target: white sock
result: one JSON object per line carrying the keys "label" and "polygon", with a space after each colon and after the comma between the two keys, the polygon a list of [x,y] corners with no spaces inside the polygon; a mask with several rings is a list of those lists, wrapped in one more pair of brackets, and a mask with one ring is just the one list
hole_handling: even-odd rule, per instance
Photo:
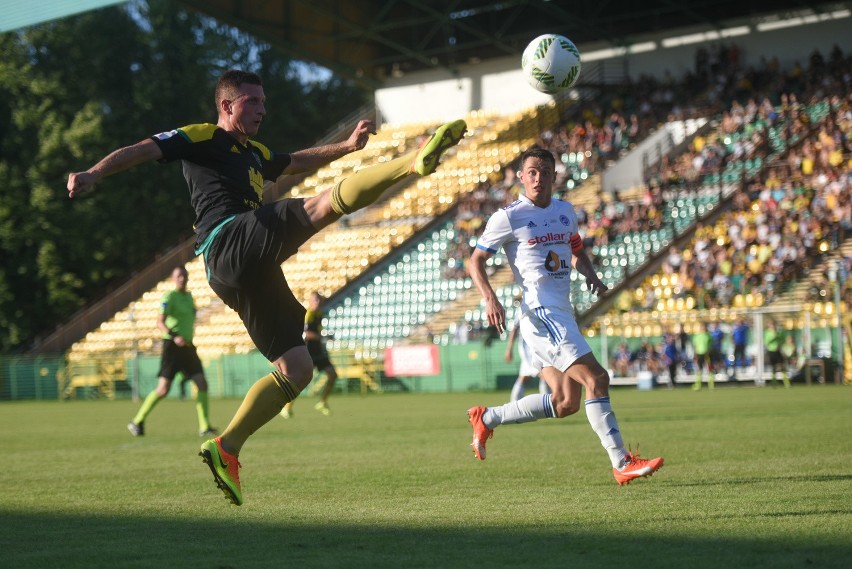
{"label": "white sock", "polygon": [[539,393],[542,394],[551,394],[550,389],[547,383],[544,379],[540,378],[539,381]]}
{"label": "white sock", "polygon": [[524,396],[525,387],[524,389],[524,378],[520,375],[516,380],[511,391],[510,402],[516,402]]}
{"label": "white sock", "polygon": [[555,418],[555,413],[550,395],[537,394],[524,397],[518,401],[510,402],[498,407],[488,407],[482,417],[483,422],[487,428],[494,429],[497,425],[529,422],[545,418]]}
{"label": "white sock", "polygon": [[609,455],[613,468],[621,468],[626,462],[627,453],[624,448],[623,442],[616,418],[611,406],[609,397],[585,400],[585,407],[588,420],[593,429],[599,437],[602,445]]}

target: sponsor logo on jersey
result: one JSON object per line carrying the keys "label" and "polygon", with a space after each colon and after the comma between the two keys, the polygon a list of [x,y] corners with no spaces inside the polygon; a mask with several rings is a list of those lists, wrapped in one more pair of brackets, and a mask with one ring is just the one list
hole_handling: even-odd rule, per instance
{"label": "sponsor logo on jersey", "polygon": [[538,226],[532,221],[530,221],[527,225],[528,228],[534,228]]}
{"label": "sponsor logo on jersey", "polygon": [[549,251],[544,262],[545,269],[554,274],[554,276],[561,276],[569,274],[571,269],[570,261],[562,260],[559,255],[553,251]]}
{"label": "sponsor logo on jersey", "polygon": [[558,233],[548,232],[546,235],[534,236],[527,241],[528,245],[532,246],[557,242],[567,242],[569,233]]}
{"label": "sponsor logo on jersey", "polygon": [[179,133],[177,129],[167,132],[163,132],[155,135],[154,138],[156,138],[160,140],[165,140]]}

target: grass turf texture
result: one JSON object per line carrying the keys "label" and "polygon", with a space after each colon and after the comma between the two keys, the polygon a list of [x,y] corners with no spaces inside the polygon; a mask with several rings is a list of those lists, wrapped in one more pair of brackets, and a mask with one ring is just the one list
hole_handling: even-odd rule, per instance
{"label": "grass turf texture", "polygon": [[[474,460],[465,410],[473,404],[502,404],[508,393],[351,395],[332,398],[332,417],[314,412],[312,398],[297,401],[293,420],[277,418],[250,439],[241,456],[245,506],[229,506],[199,457],[194,408],[190,402],[163,401],[147,420],[145,438],[132,438],[124,427],[137,408],[133,402],[25,402],[0,404],[0,430],[3,434],[4,480],[0,500],[0,565],[11,568],[180,567],[229,568],[272,567],[632,567],[847,567],[852,551],[852,388],[831,386],[795,387],[791,389],[724,387],[713,392],[613,390],[613,402],[625,439],[649,456],[664,455],[667,464],[658,474],[620,489],[612,478],[607,457],[582,413],[567,419],[500,427],[488,445],[488,461]],[[211,401],[213,423],[222,428],[240,403],[234,400]]]}

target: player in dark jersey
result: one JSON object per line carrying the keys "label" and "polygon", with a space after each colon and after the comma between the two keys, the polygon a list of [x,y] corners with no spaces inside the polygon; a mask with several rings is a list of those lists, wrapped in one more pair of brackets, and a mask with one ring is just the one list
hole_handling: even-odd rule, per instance
{"label": "player in dark jersey", "polygon": [[[335,368],[331,361],[322,336],[322,320],[324,316],[321,306],[324,298],[318,291],[313,291],[310,296],[308,309],[305,318],[305,328],[304,337],[307,348],[316,370],[326,374],[326,381],[319,396],[319,400],[315,406],[316,410],[327,416],[331,414],[328,404],[328,400],[334,388],[338,376]],[[293,409],[293,401],[287,403],[281,413],[281,417],[288,418],[292,417]]]}
{"label": "player in dark jersey", "polygon": [[346,141],[288,153],[275,152],[251,139],[257,133],[266,113],[266,100],[261,79],[256,74],[232,69],[220,78],[214,91],[218,115],[217,124],[195,124],[164,133],[110,153],[87,171],[70,174],[67,186],[70,198],[88,190],[100,179],[146,162],[181,160],[196,217],[197,253],[204,255],[210,286],[223,301],[240,315],[255,346],[272,362],[276,370],[255,382],[223,434],[202,444],[201,454],[227,498],[237,505],[243,503],[237,456],[248,437],[280,413],[284,405],[296,398],[312,378],[313,364],[302,335],[305,310],[290,291],[280,267],[306,240],[341,217],[374,203],[386,189],[412,175],[428,175],[435,171],[442,154],[461,140],[467,127],[461,119],[442,125],[418,150],[359,171],[330,188],[308,199],[289,199],[263,204],[262,197],[264,180],[274,181],[283,174],[295,174],[314,170],[365,146],[375,127],[371,121],[361,120]]}

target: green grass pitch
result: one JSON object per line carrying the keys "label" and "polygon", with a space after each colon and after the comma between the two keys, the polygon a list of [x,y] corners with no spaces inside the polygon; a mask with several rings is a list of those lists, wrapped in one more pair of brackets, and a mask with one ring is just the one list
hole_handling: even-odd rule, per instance
{"label": "green grass pitch", "polygon": [[[137,409],[131,401],[18,402],[0,404],[0,430],[4,463],[0,504],[0,566],[12,568],[116,568],[393,567],[451,568],[546,567],[762,568],[847,567],[852,556],[852,388],[836,386],[757,388],[742,386],[705,391],[614,389],[613,403],[625,440],[648,456],[663,455],[667,465],[654,476],[620,488],[613,480],[607,457],[582,413],[567,419],[500,427],[488,445],[488,461],[473,459],[466,407],[505,402],[508,393],[340,395],[331,400],[333,415],[326,418],[313,410],[314,398],[297,401],[294,419],[277,418],[249,440],[241,455],[245,506],[229,506],[199,456],[193,403],[164,400],[148,419],[145,438],[132,438],[124,427]],[[213,424],[223,428],[240,401],[212,400]]]}

